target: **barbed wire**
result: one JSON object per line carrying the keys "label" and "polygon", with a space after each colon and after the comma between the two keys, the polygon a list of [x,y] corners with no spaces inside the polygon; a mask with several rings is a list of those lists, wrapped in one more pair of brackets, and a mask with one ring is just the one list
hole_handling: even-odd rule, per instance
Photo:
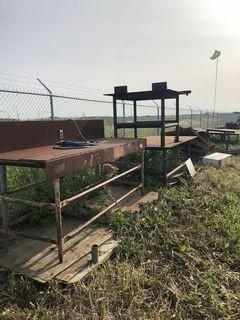
{"label": "barbed wire", "polygon": [[[41,119],[46,119],[69,118],[69,117],[80,118],[96,117],[101,118],[108,118],[112,117],[112,98],[103,95],[103,90],[85,87],[75,84],[71,84],[58,81],[46,80],[39,81],[38,78],[21,75],[0,72],[0,119],[23,120],[28,119],[32,120]],[[207,126],[212,123],[223,123],[227,121],[236,120],[237,115],[230,113],[225,113],[223,117],[219,112],[214,113],[203,108],[188,106],[180,107],[180,119],[182,123],[198,126]],[[152,104],[148,102],[142,102],[137,104],[139,108],[139,117],[145,117],[149,120],[159,117],[159,110],[161,107],[156,101],[152,101]],[[123,118],[126,121],[130,121],[133,116],[133,104],[130,102],[124,102],[118,101],[118,116]],[[169,101],[166,107],[166,115],[169,117],[174,116],[175,110],[175,104]],[[51,110],[50,103],[50,99],[53,105]],[[45,83],[45,88],[41,83]],[[50,88],[50,93],[46,88]]]}

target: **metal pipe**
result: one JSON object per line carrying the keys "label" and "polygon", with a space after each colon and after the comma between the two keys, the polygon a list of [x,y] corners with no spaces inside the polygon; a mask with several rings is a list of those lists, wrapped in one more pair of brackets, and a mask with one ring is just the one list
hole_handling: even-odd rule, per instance
{"label": "metal pipe", "polygon": [[63,238],[63,243],[67,242],[68,241],[85,228],[96,220],[104,214],[115,206],[117,205],[127,197],[141,188],[142,188],[142,184],[139,184],[139,185],[131,190],[115,201],[110,205],[97,214],[86,222],[74,230]]}
{"label": "metal pipe", "polygon": [[5,202],[17,203],[25,205],[27,205],[40,208],[46,208],[50,210],[55,209],[55,204],[51,203],[43,203],[27,200],[26,200],[15,198],[10,197],[6,196],[0,195],[0,199],[7,201]]}
{"label": "metal pipe", "polygon": [[165,147],[165,100],[163,99],[161,99],[161,147]]}
{"label": "metal pipe", "polygon": [[113,96],[113,116],[114,132],[114,137],[116,138],[118,137],[117,124],[117,102],[115,98]]}
{"label": "metal pipe", "polygon": [[[6,193],[7,191],[7,181],[6,166],[4,165],[0,165],[0,179],[1,189],[1,193]],[[2,218],[3,222],[3,226],[7,226],[9,221],[9,213],[8,204],[4,198],[1,198],[2,202],[2,208],[3,216]]]}
{"label": "metal pipe", "polygon": [[91,251],[92,261],[90,261],[94,264],[97,264],[99,261],[99,246],[97,244],[93,244],[92,247]]}
{"label": "metal pipe", "polygon": [[[125,107],[125,102],[126,101],[122,100],[123,112],[123,122],[125,123],[126,118]],[[126,134],[125,130],[126,129],[123,129],[124,135],[125,138],[125,132]]]}
{"label": "metal pipe", "polygon": [[145,178],[144,171],[144,167],[145,167],[144,165],[145,151],[142,145],[141,146],[141,182],[143,186],[141,190],[141,194],[144,195],[144,176]]}
{"label": "metal pipe", "polygon": [[[160,108],[158,105],[157,110],[157,118],[159,122],[160,116]],[[159,137],[160,133],[160,128],[157,128],[157,134]]]}
{"label": "metal pipe", "polygon": [[18,223],[23,221],[24,220],[28,218],[32,215],[32,212],[28,213],[24,215],[19,217],[12,220],[9,220],[9,221],[8,225],[11,226],[12,226]]}
{"label": "metal pipe", "polygon": [[177,96],[176,99],[176,123],[177,121],[176,129],[176,133],[175,142],[179,142],[180,131],[180,127],[179,123],[180,119],[179,112],[179,96]]}
{"label": "metal pipe", "polygon": [[[137,109],[136,100],[133,101],[133,106],[134,120],[134,124],[138,123],[137,122]],[[137,138],[137,127],[134,127],[134,138]]]}
{"label": "metal pipe", "polygon": [[163,149],[163,171],[164,185],[166,188],[167,184],[167,150],[165,149]]}
{"label": "metal pipe", "polygon": [[63,261],[63,246],[62,227],[61,206],[60,193],[60,183],[59,178],[58,178],[54,180],[55,202],[55,208],[56,222],[57,236],[58,254],[59,262],[62,263]]}
{"label": "metal pipe", "polygon": [[25,190],[32,188],[41,184],[47,182],[47,180],[42,180],[37,182],[36,182],[28,184],[29,185],[26,185],[12,189],[6,191],[4,194],[7,195],[19,192]]}
{"label": "metal pipe", "polygon": [[61,208],[62,208],[77,200],[91,192],[96,190],[118,179],[124,176],[141,168],[141,164],[140,164],[120,174],[105,181],[84,191],[81,193],[65,200],[61,201]]}

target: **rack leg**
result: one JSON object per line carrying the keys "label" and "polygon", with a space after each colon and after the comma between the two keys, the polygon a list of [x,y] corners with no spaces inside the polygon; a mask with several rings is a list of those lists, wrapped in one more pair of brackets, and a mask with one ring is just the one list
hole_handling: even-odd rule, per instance
{"label": "rack leg", "polygon": [[[0,165],[0,179],[1,189],[1,193],[5,193],[7,190],[7,183],[6,166],[4,165]],[[3,215],[2,219],[3,223],[3,227],[6,227],[8,225],[9,221],[9,214],[8,203],[4,200],[2,200],[2,209]]]}
{"label": "rack leg", "polygon": [[144,155],[145,157],[145,152],[142,146],[141,149],[141,182],[143,185],[141,189],[141,194],[144,195],[144,163],[145,165],[144,160],[145,160],[144,157],[145,159]]}
{"label": "rack leg", "polygon": [[163,151],[163,171],[164,185],[166,188],[167,184],[167,151],[165,148]]}
{"label": "rack leg", "polygon": [[62,230],[62,222],[60,198],[60,183],[59,178],[58,178],[54,180],[55,199],[55,211],[56,219],[57,237],[58,252],[59,262],[62,263],[63,261],[63,249]]}
{"label": "rack leg", "polygon": [[230,133],[228,133],[227,136],[226,150],[226,152],[227,154],[229,150],[230,138]]}

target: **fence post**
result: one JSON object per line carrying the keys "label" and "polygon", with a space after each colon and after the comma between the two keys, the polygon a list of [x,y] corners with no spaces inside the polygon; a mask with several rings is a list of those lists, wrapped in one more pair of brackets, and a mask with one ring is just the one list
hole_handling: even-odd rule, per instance
{"label": "fence post", "polygon": [[50,103],[51,119],[52,120],[54,120],[54,114],[53,99],[53,94],[51,90],[38,78],[37,79],[40,83],[47,91],[49,93]]}
{"label": "fence post", "polygon": [[193,116],[193,112],[192,107],[188,107],[190,108],[190,124],[192,128],[192,124],[193,120],[192,118]]}
{"label": "fence post", "polygon": [[207,128],[209,128],[209,111],[207,111]]}
{"label": "fence post", "polygon": [[200,129],[202,126],[202,112],[200,108],[198,108],[199,110],[199,117]]}

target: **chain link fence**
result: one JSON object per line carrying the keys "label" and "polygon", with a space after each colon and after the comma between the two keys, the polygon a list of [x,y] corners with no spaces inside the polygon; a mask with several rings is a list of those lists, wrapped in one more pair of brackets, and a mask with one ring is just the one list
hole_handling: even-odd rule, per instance
{"label": "chain link fence", "polygon": [[[103,119],[105,123],[105,132],[106,136],[113,136],[112,105],[112,100],[108,97],[103,97],[103,92],[99,90],[80,87],[73,85],[69,85],[57,83],[53,83],[32,78],[26,80],[25,77],[12,79],[11,77],[0,78],[0,117],[0,121],[9,120],[15,121],[26,120],[49,120],[73,118],[78,119],[95,119],[93,118]],[[180,107],[180,125],[183,127],[204,128],[225,126],[226,122],[237,121],[239,114],[236,112],[223,113],[217,112],[212,112],[202,108],[184,107]],[[149,120],[160,119],[161,109],[157,102],[153,101],[152,104],[138,104],[138,119],[142,121]],[[133,107],[132,103],[122,101],[118,103],[118,116],[122,122],[131,122],[133,119]],[[166,119],[174,119],[175,107],[166,105]],[[141,129],[140,136],[159,133],[159,129]],[[122,130],[122,136],[132,136],[131,130]]]}

